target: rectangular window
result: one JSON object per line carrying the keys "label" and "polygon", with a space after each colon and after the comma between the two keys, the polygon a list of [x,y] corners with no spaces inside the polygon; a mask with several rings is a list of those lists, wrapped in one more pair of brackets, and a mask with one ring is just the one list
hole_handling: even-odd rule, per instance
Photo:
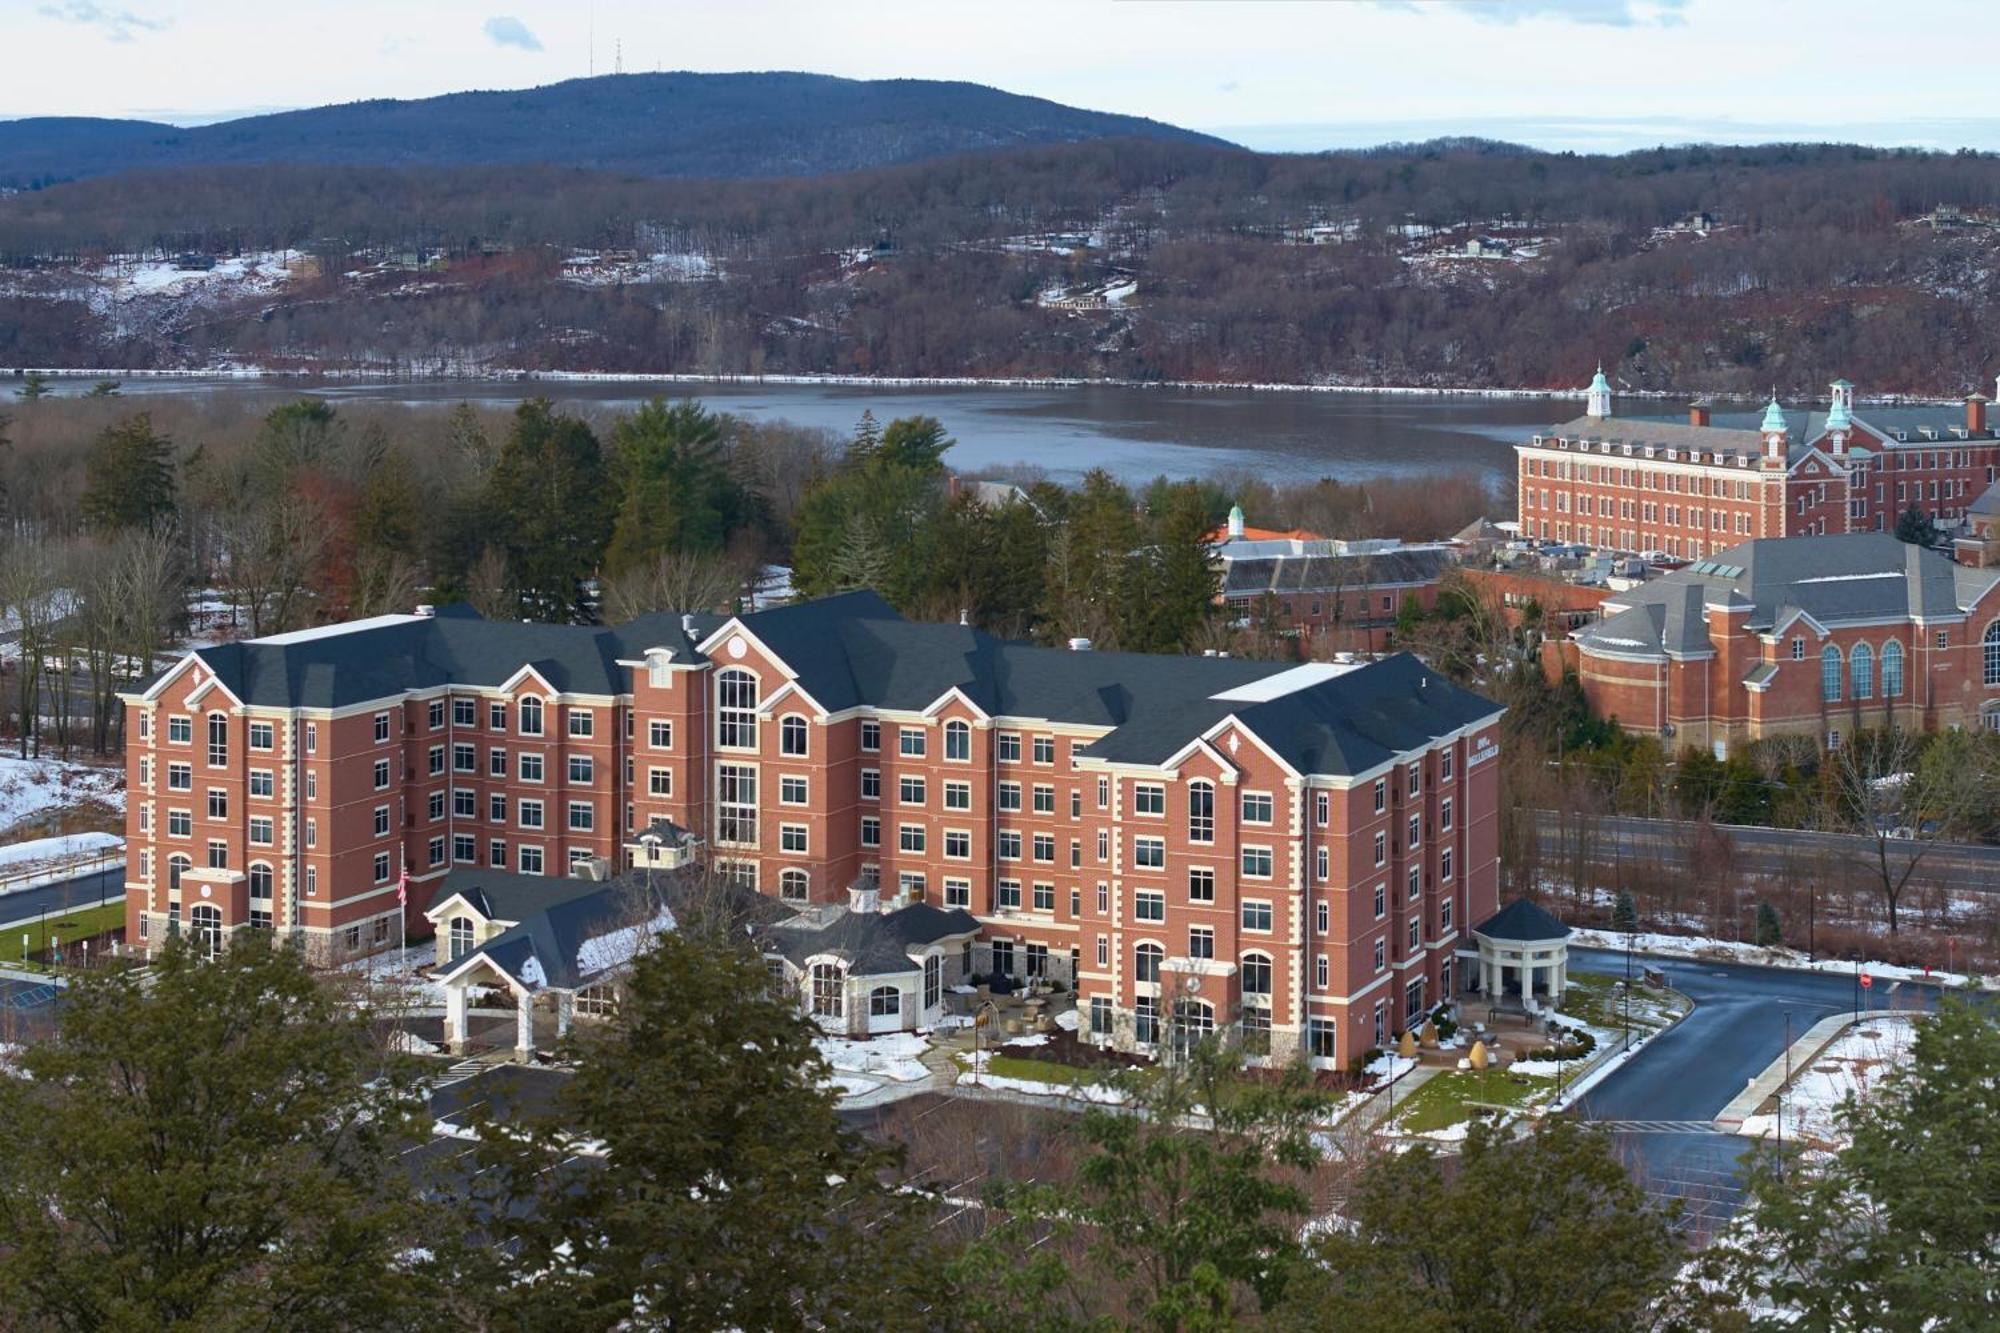
{"label": "rectangular window", "polygon": [[1191,868],[1188,873],[1188,898],[1191,903],[1213,903],[1215,899],[1216,880],[1214,869],[1205,867]]}
{"label": "rectangular window", "polygon": [[168,790],[187,791],[192,790],[192,764],[180,762],[170,762],[167,767],[168,773]]}
{"label": "rectangular window", "polygon": [[1165,789],[1162,784],[1141,783],[1134,786],[1134,809],[1136,814],[1144,815],[1163,816],[1165,812]]}
{"label": "rectangular window", "polygon": [[860,821],[860,842],[863,847],[879,847],[881,840],[881,823],[878,816],[863,816]]}
{"label": "rectangular window", "polygon": [[494,748],[489,751],[489,760],[488,773],[491,778],[504,778],[508,771],[508,751],[498,748]]}
{"label": "rectangular window", "polygon": [[1373,950],[1374,969],[1379,972],[1386,968],[1386,939],[1379,938],[1374,941]]}
{"label": "rectangular window", "polygon": [[874,752],[880,750],[880,722],[864,720],[860,724],[860,747],[863,751]]}
{"label": "rectangular window", "polygon": [[1273,822],[1273,797],[1268,793],[1244,792],[1241,800],[1242,818],[1245,823],[1267,825]]}
{"label": "rectangular window", "polygon": [[428,866],[435,867],[441,865],[446,861],[446,840],[442,835],[429,839],[427,850],[428,854]]}
{"label": "rectangular window", "polygon": [[507,818],[507,799],[505,795],[500,793],[490,793],[489,798],[489,819],[497,823],[504,823]]}
{"label": "rectangular window", "polygon": [[591,831],[594,827],[594,806],[588,802],[573,801],[568,803],[568,828],[573,831]]}
{"label": "rectangular window", "polygon": [[1022,791],[1021,784],[1017,782],[1003,781],[998,784],[998,795],[997,808],[1002,811],[1016,812],[1022,810]]}
{"label": "rectangular window", "polygon": [[248,743],[251,750],[269,751],[274,748],[274,728],[272,723],[254,721],[248,724]]}
{"label": "rectangular window", "polygon": [[497,731],[505,731],[507,727],[507,706],[505,702],[499,701],[490,701],[488,709],[489,715],[489,729]]}
{"label": "rectangular window", "polygon": [[1097,911],[1099,915],[1105,915],[1109,913],[1109,892],[1108,885],[1104,883],[1098,883],[1096,893]]}
{"label": "rectangular window", "polygon": [[492,839],[489,843],[488,864],[494,868],[505,868],[507,864],[507,844],[503,841]]}
{"label": "rectangular window", "polygon": [[386,852],[381,852],[374,855],[373,860],[374,882],[379,885],[387,882],[391,874],[392,863],[390,854]]}
{"label": "rectangular window", "polygon": [[648,722],[649,748],[664,750],[672,748],[672,721],[655,719]]}
{"label": "rectangular window", "polygon": [[943,883],[945,904],[946,908],[956,908],[965,909],[970,907],[971,887],[969,880],[948,878]]}
{"label": "rectangular window", "polygon": [[971,809],[971,784],[960,781],[949,781],[943,784],[944,809],[956,811],[967,811]]}
{"label": "rectangular window", "polygon": [[863,767],[860,771],[860,797],[865,800],[879,800],[881,789],[881,774],[879,769]]}
{"label": "rectangular window", "polygon": [[899,849],[906,853],[923,853],[926,848],[926,828],[920,824],[901,824],[899,828]]}
{"label": "rectangular window", "polygon": [[1138,890],[1134,896],[1134,914],[1136,920],[1147,922],[1163,922],[1165,918],[1165,894],[1155,890]]}
{"label": "rectangular window", "polygon": [[427,799],[427,812],[428,820],[434,822],[444,818],[446,809],[446,793],[442,790],[430,792]]}
{"label": "rectangular window", "polygon": [[442,775],[446,769],[446,754],[444,745],[435,745],[428,748],[427,755],[427,771],[430,776]]}
{"label": "rectangular window", "polygon": [[1441,881],[1449,882],[1452,878],[1453,872],[1453,848],[1444,848],[1440,855],[1439,873]]}
{"label": "rectangular window", "polygon": [[996,835],[996,854],[999,860],[1020,860],[1022,855],[1022,834],[1015,830],[999,830]]}
{"label": "rectangular window", "polygon": [[1053,786],[1036,783],[1032,792],[1032,803],[1033,811],[1038,814],[1051,815],[1055,814],[1055,790]]}
{"label": "rectangular window", "polygon": [[274,844],[274,820],[269,817],[252,817],[248,822],[249,840],[253,845],[270,846]]}
{"label": "rectangular window", "polygon": [[476,860],[476,839],[470,835],[461,835],[453,836],[453,860],[460,863],[469,863]]}
{"label": "rectangular window", "polygon": [[212,819],[226,819],[228,815],[228,801],[226,789],[212,789],[207,792],[207,816]]}
{"label": "rectangular window", "polygon": [[376,760],[373,766],[373,777],[374,789],[380,791],[388,788],[391,780],[391,766],[389,760]]}
{"label": "rectangular window", "polygon": [[540,875],[544,873],[545,866],[544,849],[539,846],[522,846],[519,852],[519,869],[523,874]]}
{"label": "rectangular window", "polygon": [[718,768],[717,841],[740,846],[757,842],[757,769],[744,765],[722,764]]}
{"label": "rectangular window", "polygon": [[1251,901],[1247,900],[1242,903],[1241,917],[1243,929],[1247,931],[1268,932],[1272,930],[1273,922],[1273,905],[1267,901]]}
{"label": "rectangular window", "polygon": [[780,850],[789,853],[805,853],[808,849],[808,830],[805,824],[780,824]]}
{"label": "rectangular window", "polygon": [[673,771],[667,768],[653,767],[648,769],[648,794],[655,797],[670,797],[673,793]]}
{"label": "rectangular window", "polygon": [[1453,802],[1451,798],[1447,797],[1440,802],[1440,808],[1439,823],[1441,831],[1449,831],[1453,826]]}
{"label": "rectangular window", "polygon": [[1315,984],[1317,989],[1324,991],[1330,986],[1330,960],[1326,954],[1318,954],[1315,959]]}
{"label": "rectangular window", "polygon": [[925,756],[927,744],[926,732],[921,728],[903,727],[898,730],[899,754],[906,757],[920,758]]}
{"label": "rectangular window", "polygon": [[786,775],[780,777],[780,803],[799,807],[808,803],[808,781],[804,776]]}
{"label": "rectangular window", "polygon": [[1386,835],[1379,831],[1374,834],[1374,864],[1378,867],[1385,865],[1387,860],[1386,851]]}
{"label": "rectangular window", "polygon": [[375,714],[373,718],[373,740],[378,743],[390,740],[390,715],[386,712]]}
{"label": "rectangular window", "polygon": [[573,785],[591,785],[594,777],[594,761],[588,756],[571,756],[568,761],[568,780]]}
{"label": "rectangular window", "polygon": [[1003,879],[997,882],[997,906],[1002,910],[1019,910],[1021,906],[1021,887],[1019,881]]}
{"label": "rectangular window", "polygon": [[591,738],[594,734],[594,714],[593,710],[572,708],[568,714],[567,732],[569,736],[577,738]]}
{"label": "rectangular window", "polygon": [[476,748],[471,744],[459,743],[453,745],[453,768],[454,772],[469,773],[476,772]]}
{"label": "rectangular window", "polygon": [[1416,849],[1421,843],[1421,835],[1422,821],[1419,815],[1411,814],[1407,820],[1408,846]]}
{"label": "rectangular window", "polygon": [[470,698],[456,698],[451,701],[454,726],[469,727],[475,725],[476,715],[476,701]]}
{"label": "rectangular window", "polygon": [[1379,779],[1374,783],[1373,792],[1373,808],[1375,813],[1380,814],[1386,810],[1387,798],[1386,794],[1387,788],[1386,779]]}
{"label": "rectangular window", "polygon": [[168,739],[170,743],[181,744],[192,743],[192,718],[187,716],[170,716],[168,727]]}
{"label": "rectangular window", "polygon": [[388,806],[378,806],[373,809],[373,836],[378,837],[387,836],[390,830],[390,810]]}
{"label": "rectangular window", "polygon": [[1053,912],[1055,907],[1055,886],[1050,883],[1035,883],[1032,888],[1032,908],[1038,912]]}
{"label": "rectangular window", "polygon": [[1134,857],[1135,865],[1143,869],[1163,869],[1165,865],[1165,839],[1157,837],[1142,836],[1134,838]]}
{"label": "rectangular window", "polygon": [[1055,840],[1053,835],[1038,833],[1033,836],[1033,858],[1036,863],[1051,864],[1055,861]]}
{"label": "rectangular window", "polygon": [[1318,881],[1324,882],[1330,878],[1330,849],[1323,844],[1315,848],[1315,876]]}
{"label": "rectangular window", "polygon": [[435,699],[428,702],[427,709],[427,722],[429,730],[437,730],[443,728],[445,721],[445,701],[441,699]]}
{"label": "rectangular window", "polygon": [[1244,876],[1255,878],[1270,878],[1273,872],[1273,855],[1271,847],[1245,847],[1241,848],[1241,871]]}
{"label": "rectangular window", "polygon": [[1022,757],[1021,736],[1017,733],[1000,733],[997,739],[997,758],[1000,763],[1019,763]]}
{"label": "rectangular window", "polygon": [[1315,904],[1315,924],[1316,934],[1325,935],[1330,931],[1330,905],[1324,899]]}
{"label": "rectangular window", "polygon": [[1315,795],[1315,825],[1324,828],[1330,824],[1330,817],[1331,803],[1330,793],[1318,791]]}
{"label": "rectangular window", "polygon": [[965,830],[946,830],[944,836],[944,854],[947,859],[962,860],[969,860],[971,855],[971,834]]}
{"label": "rectangular window", "polygon": [[1197,926],[1189,929],[1188,957],[1196,959],[1212,959],[1214,955],[1214,932],[1211,927]]}
{"label": "rectangular window", "polygon": [[544,803],[538,799],[521,799],[518,804],[518,822],[523,829],[538,830],[544,828]]}
{"label": "rectangular window", "polygon": [[169,836],[186,838],[191,836],[192,828],[192,812],[187,810],[169,810],[168,815],[168,830]]}
{"label": "rectangular window", "polygon": [[226,716],[219,714],[211,714],[209,718],[207,763],[212,767],[226,766],[228,759],[228,724]]}
{"label": "rectangular window", "polygon": [[1439,779],[1441,783],[1447,783],[1452,780],[1454,772],[1454,755],[1452,751],[1446,750],[1439,755]]}
{"label": "rectangular window", "polygon": [[1040,765],[1053,765],[1055,758],[1055,744],[1052,736],[1035,736],[1032,743],[1032,758],[1034,763]]}
{"label": "rectangular window", "polygon": [[923,777],[904,776],[899,779],[899,803],[905,805],[923,806],[926,799],[926,783]]}
{"label": "rectangular window", "polygon": [[1374,887],[1373,896],[1373,914],[1376,920],[1382,919],[1386,912],[1386,884],[1379,883]]}
{"label": "rectangular window", "polygon": [[476,792],[470,789],[453,789],[453,812],[456,817],[471,818],[476,817],[477,810],[476,801]]}

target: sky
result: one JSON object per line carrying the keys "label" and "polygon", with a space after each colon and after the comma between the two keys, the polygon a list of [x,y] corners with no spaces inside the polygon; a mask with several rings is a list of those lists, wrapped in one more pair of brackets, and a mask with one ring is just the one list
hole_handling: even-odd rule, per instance
{"label": "sky", "polygon": [[196,123],[262,111],[380,97],[417,97],[472,88],[524,88],[624,66],[625,71],[795,69],[846,76],[963,79],[1096,109],[1138,114],[1216,133],[1254,148],[1302,151],[1463,133],[1551,148],[1614,151],[1663,143],[1824,139],[2000,150],[2000,94],[1989,57],[1955,57],[1956,42],[1983,47],[1994,26],[1992,5],[1968,0],[1482,0],[735,0],[701,5],[674,0],[98,0],[0,0],[0,119],[38,115],[114,116]]}

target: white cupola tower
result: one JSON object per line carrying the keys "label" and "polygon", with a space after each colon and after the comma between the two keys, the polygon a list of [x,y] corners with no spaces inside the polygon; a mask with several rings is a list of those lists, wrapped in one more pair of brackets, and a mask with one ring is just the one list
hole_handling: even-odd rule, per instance
{"label": "white cupola tower", "polygon": [[1854,405],[1854,385],[1844,378],[1835,380],[1830,387],[1832,408],[1851,418]]}
{"label": "white cupola tower", "polygon": [[1591,418],[1601,420],[1610,418],[1612,414],[1612,391],[1600,363],[1587,391],[1586,415]]}
{"label": "white cupola tower", "polygon": [[1760,428],[1764,449],[1763,459],[1766,466],[1783,466],[1787,460],[1789,431],[1784,412],[1774,394],[1767,406]]}

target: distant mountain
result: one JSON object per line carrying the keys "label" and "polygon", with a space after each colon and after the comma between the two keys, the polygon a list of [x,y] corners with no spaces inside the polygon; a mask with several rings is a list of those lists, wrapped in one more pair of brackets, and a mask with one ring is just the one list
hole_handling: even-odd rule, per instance
{"label": "distant mountain", "polygon": [[415,100],[377,100],[251,117],[188,128],[142,121],[77,118],[37,118],[0,122],[0,185],[21,188],[136,169],[263,163],[423,166],[546,163],[656,176],[759,177],[818,175],[980,150],[1125,137],[1226,146],[1226,141],[1143,118],[1084,110],[971,83],[916,80],[856,81],[809,73],[633,74],[578,79],[524,91],[468,92]]}

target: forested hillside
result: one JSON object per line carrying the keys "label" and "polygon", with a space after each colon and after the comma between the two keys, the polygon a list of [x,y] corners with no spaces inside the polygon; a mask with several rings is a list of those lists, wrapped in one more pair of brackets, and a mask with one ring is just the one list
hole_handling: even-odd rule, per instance
{"label": "forested hillside", "polygon": [[599,76],[525,90],[465,92],[414,100],[375,100],[264,115],[187,128],[141,121],[49,117],[0,122],[0,187],[24,187],[127,171],[260,163],[402,165],[556,163],[658,176],[769,177],[836,172],[974,150],[1123,136],[1218,144],[1219,140],[1143,118],[1088,111],[975,84],[908,79],[863,81],[811,74],[775,73],[663,73]]}
{"label": "forested hillside", "polygon": [[203,168],[78,182],[0,199],[0,365],[357,367],[415,374],[532,370],[1114,378],[1573,387],[1600,358],[1622,388],[1802,393],[1843,374],[1873,391],[1955,394],[1991,382],[2000,365],[2000,158],[1821,146],[1663,150],[1613,157],[1550,155],[1469,141],[1354,154],[1274,156],[1195,144],[1113,140],[967,155],[812,179],[677,181],[546,167],[381,168],[344,166]]}

